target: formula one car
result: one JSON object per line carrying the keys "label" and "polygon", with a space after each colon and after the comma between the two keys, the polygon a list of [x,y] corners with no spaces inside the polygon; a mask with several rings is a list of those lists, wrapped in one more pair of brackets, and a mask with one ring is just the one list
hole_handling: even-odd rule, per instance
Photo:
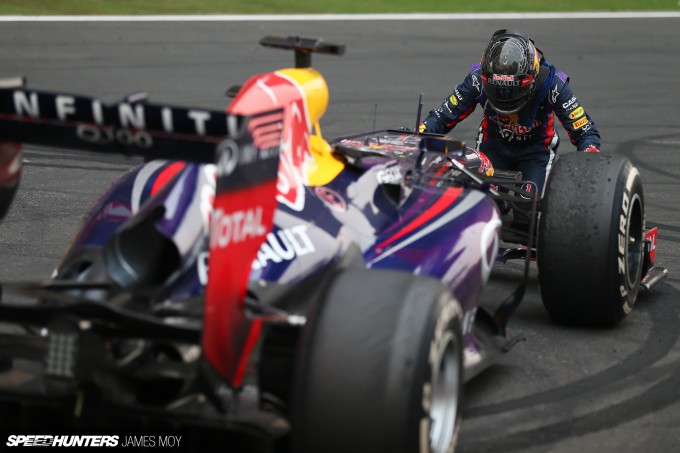
{"label": "formula one car", "polygon": [[[169,426],[202,432],[197,442],[224,431],[243,433],[230,447],[286,451],[448,452],[454,450],[459,429],[462,386],[513,344],[505,332],[508,319],[522,299],[533,251],[537,250],[544,300],[552,316],[563,321],[614,323],[629,311],[641,283],[656,282],[663,273],[653,266],[655,231],[645,232],[642,187],[636,169],[615,156],[566,158],[555,169],[542,206],[537,248],[535,244],[538,200],[523,188],[520,175],[491,169],[484,156],[447,137],[388,130],[324,141],[318,124],[329,102],[325,79],[311,67],[311,53],[343,54],[344,46],[309,39],[267,37],[261,44],[295,51],[297,67],[254,76],[238,89],[226,113],[128,100],[110,105],[89,97],[33,91],[20,87],[0,89],[0,140],[141,155],[148,161],[120,177],[91,210],[52,277],[41,283],[4,283],[0,321],[15,325],[15,331],[0,335],[0,416],[7,427],[54,425],[107,428]],[[592,166],[616,182],[600,198],[591,241],[566,236],[574,196],[552,194],[571,191],[574,172],[593,185]],[[501,248],[501,241],[521,245],[526,272],[517,289],[490,314],[478,302],[500,249],[504,260],[517,256],[517,249]],[[602,298],[591,312],[553,293],[570,277],[559,266],[572,254],[607,269],[583,284]],[[516,220],[525,217],[525,230],[504,224],[500,203],[510,207]]]}

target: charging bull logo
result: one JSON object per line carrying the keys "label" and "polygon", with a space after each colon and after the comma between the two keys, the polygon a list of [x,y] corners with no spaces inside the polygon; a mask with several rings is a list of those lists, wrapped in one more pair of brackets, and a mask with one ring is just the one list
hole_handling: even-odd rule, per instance
{"label": "charging bull logo", "polygon": [[291,127],[285,127],[277,185],[278,192],[276,200],[297,211],[301,211],[304,207],[305,201],[305,194],[304,185],[306,181],[306,169],[312,159],[309,148],[309,132],[310,127],[305,107],[302,99],[292,102],[286,119]]}
{"label": "charging bull logo", "polygon": [[277,185],[277,201],[296,211],[301,211],[305,204],[305,185],[307,181],[307,170],[312,159],[309,147],[309,140],[311,125],[304,91],[293,77],[281,72],[267,74],[250,81],[242,87],[229,109],[229,113],[247,115],[271,108],[284,107],[284,116],[283,135]]}
{"label": "charging bull logo", "polygon": [[531,126],[525,126],[517,122],[517,119],[510,116],[498,115],[489,117],[492,121],[498,124],[502,136],[507,139],[521,140],[535,128],[541,125],[540,120],[534,120]]}

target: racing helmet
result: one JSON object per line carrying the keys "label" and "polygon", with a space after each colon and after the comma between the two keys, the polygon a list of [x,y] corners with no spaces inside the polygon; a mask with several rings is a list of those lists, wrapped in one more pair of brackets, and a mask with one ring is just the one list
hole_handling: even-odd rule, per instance
{"label": "racing helmet", "polygon": [[484,50],[481,60],[481,69],[483,90],[491,107],[498,113],[506,115],[517,113],[530,102],[536,87],[536,80],[540,67],[539,55],[532,40],[525,33],[513,30],[503,29],[495,32]]}

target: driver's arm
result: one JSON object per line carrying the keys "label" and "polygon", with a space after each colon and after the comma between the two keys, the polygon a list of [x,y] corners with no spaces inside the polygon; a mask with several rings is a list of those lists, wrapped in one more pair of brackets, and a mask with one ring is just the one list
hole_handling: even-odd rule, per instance
{"label": "driver's arm", "polygon": [[481,78],[479,64],[476,64],[461,84],[457,85],[449,96],[445,99],[440,107],[431,110],[425,120],[421,123],[419,132],[424,132],[446,134],[474,111],[479,101],[482,97],[481,82]]}
{"label": "driver's arm", "polygon": [[560,90],[555,103],[555,112],[560,121],[567,132],[570,140],[579,151],[597,152],[601,148],[600,136],[595,124],[573,93],[569,85],[567,78]]}

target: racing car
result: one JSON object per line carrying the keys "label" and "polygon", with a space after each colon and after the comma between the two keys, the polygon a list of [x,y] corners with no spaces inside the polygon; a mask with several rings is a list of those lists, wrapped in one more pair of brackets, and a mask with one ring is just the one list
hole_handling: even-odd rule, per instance
{"label": "racing car", "polygon": [[[121,176],[91,209],[52,276],[44,282],[3,283],[0,319],[18,330],[0,336],[0,399],[7,426],[39,426],[49,413],[50,425],[109,428],[167,426],[210,433],[239,432],[239,448],[285,451],[450,452],[456,447],[463,385],[513,345],[505,326],[522,299],[531,261],[537,259],[544,304],[557,322],[616,324],[630,309],[641,285],[653,286],[666,272],[653,264],[656,230],[645,230],[642,186],[638,172],[627,160],[615,156],[565,155],[554,168],[542,201],[526,190],[520,175],[491,168],[483,155],[448,137],[395,130],[374,131],[325,141],[319,123],[329,103],[325,79],[310,66],[312,53],[342,55],[345,46],[313,39],[265,37],[262,45],[295,51],[295,67],[257,75],[231,91],[235,97],[225,112],[156,104],[137,99],[108,104],[96,98],[31,90],[21,86],[0,89],[0,140],[143,156],[146,162]],[[495,262],[522,256],[525,275],[515,290],[490,313],[478,303]],[[528,220],[523,231],[504,221],[501,203]],[[572,261],[593,263],[591,280],[562,267]],[[576,279],[583,284],[575,300],[561,295]],[[575,220],[588,231],[576,238],[569,225]]]}

